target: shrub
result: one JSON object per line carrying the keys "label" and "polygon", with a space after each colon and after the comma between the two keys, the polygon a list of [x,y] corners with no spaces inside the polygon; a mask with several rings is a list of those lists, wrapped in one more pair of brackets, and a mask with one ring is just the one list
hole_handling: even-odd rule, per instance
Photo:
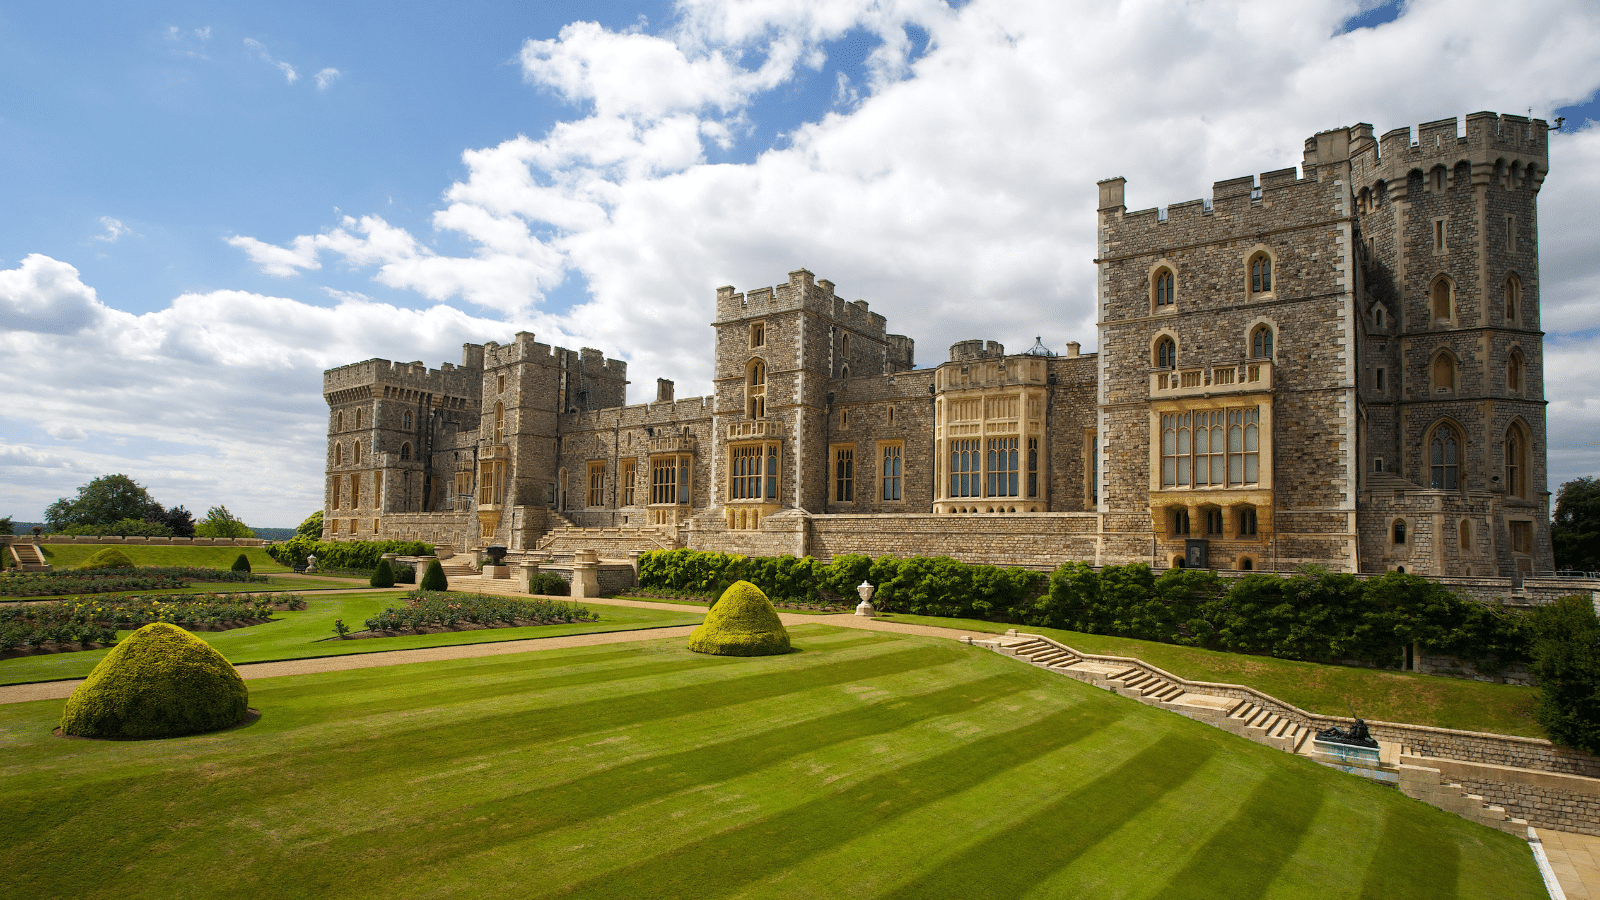
{"label": "shrub", "polygon": [[251,565],[246,553],[240,553],[231,566],[231,571],[238,572],[251,572]]}
{"label": "shrub", "polygon": [[396,561],[391,564],[395,584],[414,584],[416,579],[416,571],[414,566]]}
{"label": "shrub", "polygon": [[113,648],[69,698],[60,724],[63,734],[108,738],[162,738],[213,731],[238,723],[248,713],[248,689],[232,665],[212,647],[177,626],[155,622],[136,631]]}
{"label": "shrub", "polygon": [[408,628],[415,630],[434,626],[455,627],[465,623],[491,627],[503,627],[596,621],[600,617],[588,608],[571,603],[538,598],[516,598],[498,595],[452,593],[416,590],[406,593],[406,606],[389,608],[365,621],[366,629],[373,631],[396,631]]}
{"label": "shrub", "polygon": [[1531,671],[1539,681],[1539,697],[1535,710],[1535,717],[1551,741],[1593,753],[1600,752],[1600,622],[1588,597],[1579,595],[1561,598],[1553,604],[1535,610],[1528,618],[1528,630],[1533,638]]}
{"label": "shrub", "polygon": [[124,552],[116,548],[105,548],[94,553],[79,567],[83,569],[134,569],[134,563]]}
{"label": "shrub", "polygon": [[528,587],[528,594],[551,596],[570,596],[570,584],[558,575],[552,572],[536,572],[529,576]]}
{"label": "shrub", "polygon": [[787,653],[791,648],[789,636],[771,603],[758,587],[746,581],[737,581],[724,592],[689,638],[688,649],[700,653],[735,656],[760,656]]}
{"label": "shrub", "polygon": [[448,591],[448,581],[443,571],[441,563],[435,558],[429,562],[418,588],[424,591]]}
{"label": "shrub", "polygon": [[414,541],[317,541],[298,536],[289,540],[269,545],[264,549],[279,564],[292,567],[305,564],[309,555],[317,555],[319,569],[344,569],[370,572],[376,568],[378,560],[385,554],[391,553],[402,556],[425,556],[434,553],[433,545]]}
{"label": "shrub", "polygon": [[396,583],[392,567],[387,559],[381,559],[368,582],[372,587],[385,588],[391,587]]}

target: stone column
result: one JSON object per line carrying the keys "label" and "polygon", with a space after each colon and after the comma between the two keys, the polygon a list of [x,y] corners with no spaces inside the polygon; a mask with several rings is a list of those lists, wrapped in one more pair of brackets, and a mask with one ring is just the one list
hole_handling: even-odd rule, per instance
{"label": "stone column", "polygon": [[571,596],[576,599],[599,596],[597,571],[598,555],[595,550],[579,550],[574,553],[571,574]]}

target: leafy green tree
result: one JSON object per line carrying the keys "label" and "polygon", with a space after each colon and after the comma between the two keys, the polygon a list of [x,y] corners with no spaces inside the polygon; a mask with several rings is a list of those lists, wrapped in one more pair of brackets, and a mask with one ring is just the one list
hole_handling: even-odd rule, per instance
{"label": "leafy green tree", "polygon": [[1529,614],[1527,625],[1533,639],[1531,672],[1539,681],[1539,697],[1534,716],[1553,742],[1594,753],[1600,751],[1600,621],[1589,598],[1580,595],[1562,598]]}
{"label": "leafy green tree", "polygon": [[296,529],[296,536],[305,538],[312,541],[317,541],[321,539],[324,526],[324,512],[319,509],[305,519]]}
{"label": "leafy green tree", "polygon": [[14,533],[13,528],[13,520],[10,515],[0,519],[0,535],[10,536]]}
{"label": "leafy green tree", "polygon": [[124,474],[112,474],[99,477],[79,488],[77,498],[61,498],[46,509],[45,518],[50,531],[55,532],[82,525],[105,525],[125,519],[143,520],[155,503],[145,488]]}
{"label": "leafy green tree", "polygon": [[170,535],[181,537],[194,537],[195,525],[192,514],[184,507],[180,505],[168,510],[159,503],[153,503],[151,508],[144,516],[144,521],[164,526]]}
{"label": "leafy green tree", "polygon": [[1600,479],[1586,476],[1564,483],[1558,491],[1552,531],[1556,569],[1571,569],[1587,571],[1600,571]]}
{"label": "leafy green tree", "polygon": [[255,536],[254,532],[241,521],[236,518],[223,506],[209,508],[206,519],[197,525],[195,530],[196,536],[214,538],[249,538]]}

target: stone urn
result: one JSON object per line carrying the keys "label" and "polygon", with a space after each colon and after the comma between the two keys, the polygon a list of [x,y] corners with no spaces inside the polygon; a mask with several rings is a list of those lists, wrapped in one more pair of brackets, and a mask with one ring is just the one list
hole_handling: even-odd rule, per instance
{"label": "stone urn", "polygon": [[871,603],[871,599],[875,591],[874,586],[864,580],[857,588],[858,595],[861,597],[861,601],[856,608],[855,615],[865,617],[875,617],[875,609]]}
{"label": "stone urn", "polygon": [[484,551],[489,559],[489,564],[484,566],[482,570],[483,576],[499,579],[509,578],[509,567],[504,564],[504,559],[507,553],[507,547],[497,545],[486,547]]}

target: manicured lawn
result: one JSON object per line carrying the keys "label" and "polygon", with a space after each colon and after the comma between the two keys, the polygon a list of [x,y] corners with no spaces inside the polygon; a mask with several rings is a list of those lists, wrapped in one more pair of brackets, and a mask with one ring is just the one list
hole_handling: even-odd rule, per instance
{"label": "manicured lawn", "polygon": [[[682,613],[597,605],[589,607],[601,616],[598,622],[492,629],[339,641],[334,635],[334,620],[341,619],[354,630],[361,630],[365,619],[398,602],[403,592],[378,593],[306,595],[306,610],[275,612],[273,622],[220,632],[195,632],[233,663],[253,662],[504,641],[585,633],[617,631],[700,623],[704,614],[687,610]],[[0,685],[85,677],[107,652],[108,648],[0,660]]]}
{"label": "manicured lawn", "polygon": [[94,553],[107,547],[114,547],[126,553],[136,566],[184,566],[229,569],[241,552],[245,553],[251,564],[253,573],[262,574],[292,571],[274,560],[262,548],[249,548],[206,546],[117,544],[88,545],[84,544],[58,544],[40,543],[40,547],[47,561],[54,567],[62,569],[77,568]]}
{"label": "manicured lawn", "polygon": [[1543,738],[1545,734],[1532,718],[1536,695],[1534,688],[1422,675],[1406,672],[1327,665],[1206,650],[1133,639],[965,619],[893,614],[881,616],[886,620],[950,628],[968,632],[1000,634],[1011,628],[1046,635],[1085,653],[1135,657],[1187,679],[1248,685],[1311,712],[1332,715],[1349,715],[1349,703],[1365,719]]}
{"label": "manicured lawn", "polygon": [[160,742],[72,741],[50,736],[61,701],[0,706],[1,895],[34,898],[416,898],[420,897],[743,898],[1326,898],[1330,896],[1518,900],[1545,896],[1526,843],[1361,780],[1174,715],[951,641],[807,626],[793,629],[797,654],[749,659],[696,656],[669,640],[251,681],[258,723],[232,732]]}

